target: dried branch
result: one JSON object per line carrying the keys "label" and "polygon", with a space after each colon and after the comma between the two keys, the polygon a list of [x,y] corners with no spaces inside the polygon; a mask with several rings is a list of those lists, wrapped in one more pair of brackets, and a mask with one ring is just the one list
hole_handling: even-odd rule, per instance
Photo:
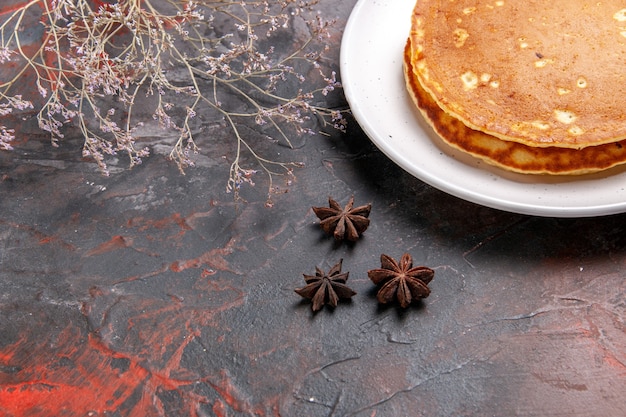
{"label": "dried branch", "polygon": [[[136,130],[146,122],[135,108],[138,99],[145,96],[153,99],[152,118],[163,128],[176,132],[169,157],[183,173],[186,168],[194,165],[193,156],[199,149],[192,134],[195,116],[201,111],[218,115],[232,131],[235,151],[226,188],[238,199],[242,184],[254,185],[253,177],[259,170],[243,165],[243,153],[253,157],[255,164],[268,178],[268,205],[275,190],[274,176],[286,174],[288,182],[299,163],[274,161],[261,155],[242,133],[241,126],[249,119],[253,124],[270,126],[277,140],[290,146],[289,133],[313,134],[307,124],[313,117],[337,129],[346,129],[342,111],[314,105],[326,95],[340,86],[333,72],[325,74],[321,64],[332,22],[323,21],[313,9],[317,2],[289,0],[274,2],[246,0],[236,2],[225,0],[175,1],[127,0],[33,0],[0,12],[0,64],[11,61],[15,68],[8,80],[0,80],[0,117],[14,112],[36,109],[39,128],[50,133],[52,144],[56,146],[63,137],[64,125],[71,123],[79,128],[84,139],[83,156],[94,160],[105,175],[109,174],[106,158],[120,153],[128,155],[131,167],[140,163],[149,153],[149,147],[137,145]],[[293,45],[293,50],[279,53],[271,46],[260,49],[280,33],[285,33],[296,20],[307,25],[310,37]],[[22,28],[27,16],[38,13],[44,28],[43,42],[35,49],[24,40]],[[27,74],[33,74],[39,97],[25,98],[17,93],[19,80]],[[16,131],[0,124],[0,149],[11,150]],[[291,86],[304,86],[305,76],[312,70],[321,81],[320,86],[307,91]],[[225,97],[238,97],[237,105],[230,107],[223,103]],[[229,23],[231,31],[223,29]]]}

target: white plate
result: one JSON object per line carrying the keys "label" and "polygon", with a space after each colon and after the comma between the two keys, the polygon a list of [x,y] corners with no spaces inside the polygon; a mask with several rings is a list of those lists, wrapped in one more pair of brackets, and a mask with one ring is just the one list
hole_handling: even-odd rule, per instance
{"label": "white plate", "polygon": [[490,207],[523,214],[560,217],[583,217],[613,214],[626,211],[626,166],[587,176],[550,176],[514,174],[488,165],[474,158],[446,148],[416,112],[406,90],[402,71],[404,46],[410,29],[410,16],[416,0],[360,0],[353,9],[344,32],[341,49],[341,77],[345,94],[354,116],[374,144],[392,160],[405,170],[425,182],[443,191],[469,201]]}

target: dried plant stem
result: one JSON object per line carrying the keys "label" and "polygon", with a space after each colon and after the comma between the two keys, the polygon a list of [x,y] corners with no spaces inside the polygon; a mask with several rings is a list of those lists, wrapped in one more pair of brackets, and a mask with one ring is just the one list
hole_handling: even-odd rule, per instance
{"label": "dried plant stem", "polygon": [[[140,98],[152,97],[152,117],[161,127],[176,132],[169,158],[177,164],[181,172],[193,164],[193,155],[200,150],[192,133],[198,110],[220,117],[233,133],[234,153],[226,188],[238,198],[242,184],[254,185],[253,177],[257,170],[244,165],[244,154],[252,160],[268,178],[268,204],[275,189],[274,176],[287,174],[287,183],[299,163],[276,161],[264,157],[241,132],[241,125],[267,125],[278,141],[291,146],[290,135],[315,133],[306,125],[312,116],[339,129],[345,129],[345,121],[340,111],[313,104],[340,86],[333,73],[325,75],[320,62],[327,47],[324,43],[331,23],[323,21],[314,11],[316,1],[288,0],[272,2],[257,0],[230,1],[224,0],[210,1],[170,0],[157,3],[150,0],[31,0],[10,8],[0,8],[0,63],[14,61],[15,69],[6,80],[0,79],[0,117],[16,111],[36,110],[40,128],[50,133],[52,142],[56,146],[63,137],[63,125],[71,123],[78,127],[84,138],[83,155],[95,161],[103,172],[108,175],[107,157],[121,152],[128,155],[131,167],[140,163],[150,152],[149,146],[138,146],[136,130],[146,122],[135,108]],[[261,40],[266,43],[290,25],[296,18],[308,25],[311,36],[293,43],[291,50],[278,52],[272,46],[261,52]],[[22,28],[28,18],[38,13],[44,26],[41,45],[35,48],[23,38]],[[16,92],[19,81],[28,75],[33,76],[38,95],[26,98]],[[0,149],[11,149],[15,131],[0,124]],[[305,76],[297,68],[316,72],[321,85],[303,92]],[[231,32],[222,30],[228,22],[231,26]]]}

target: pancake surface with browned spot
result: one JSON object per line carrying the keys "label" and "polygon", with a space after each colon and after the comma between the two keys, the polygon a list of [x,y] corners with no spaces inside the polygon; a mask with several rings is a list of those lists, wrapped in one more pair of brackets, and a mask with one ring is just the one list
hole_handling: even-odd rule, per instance
{"label": "pancake surface with browned spot", "polygon": [[552,146],[575,148],[616,142],[626,138],[626,3],[622,0],[591,1],[573,0],[418,0],[413,11],[411,34],[411,61],[420,83],[444,111],[470,127],[500,138],[533,146]]}

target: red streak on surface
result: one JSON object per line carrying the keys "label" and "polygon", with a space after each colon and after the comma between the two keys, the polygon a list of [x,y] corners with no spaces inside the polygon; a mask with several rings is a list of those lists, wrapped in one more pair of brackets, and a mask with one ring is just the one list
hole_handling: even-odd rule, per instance
{"label": "red streak on surface", "polygon": [[64,247],[69,250],[74,251],[76,248],[72,245],[55,236],[45,236],[40,234],[39,243],[42,244],[58,244]]}
{"label": "red streak on surface", "polygon": [[[3,364],[20,368],[17,372],[4,376],[0,380],[0,415],[16,416],[33,415],[59,416],[64,415],[85,415],[90,412],[106,413],[118,410],[131,396],[139,385],[147,378],[149,372],[131,361],[127,369],[122,371],[112,366],[112,361],[123,357],[105,348],[95,337],[90,335],[86,339],[69,325],[58,334],[54,344],[54,352],[48,352],[50,342],[42,341],[29,341],[23,338],[5,350],[2,355]],[[150,409],[137,410],[137,415],[150,415]]]}
{"label": "red streak on surface", "polygon": [[238,412],[250,412],[251,408],[248,403],[242,400],[239,392],[233,384],[225,371],[221,371],[221,377],[219,381],[213,382],[208,382],[211,386],[228,405],[229,407]]}
{"label": "red streak on surface", "polygon": [[[0,15],[3,15],[13,13],[22,9],[30,3],[30,1],[26,1],[21,3],[0,7]],[[38,2],[38,4],[43,11],[44,8],[42,2]]]}
{"label": "red streak on surface", "polygon": [[193,228],[188,224],[187,219],[178,213],[175,213],[170,216],[163,218],[154,220],[141,217],[138,217],[128,220],[128,227],[136,227],[138,231],[145,233],[151,229],[164,230],[172,227],[177,231],[173,235],[168,237],[168,239],[174,239],[178,240],[182,238],[187,231],[193,230]]}
{"label": "red streak on surface", "polygon": [[225,408],[223,403],[221,401],[217,400],[213,405],[212,410],[216,417],[224,417],[228,414]]}
{"label": "red streak on surface", "polygon": [[[179,410],[192,417],[197,417],[202,404],[212,404],[218,415],[228,416],[229,407],[236,411],[251,410],[250,405],[245,401],[239,401],[241,397],[224,371],[217,376],[203,376],[181,366],[185,349],[200,333],[194,318],[186,318],[184,325],[170,335],[159,332],[153,333],[145,340],[146,345],[138,351],[118,352],[104,340],[93,334],[84,335],[70,325],[48,340],[29,340],[27,335],[0,351],[0,362],[4,367],[17,369],[11,373],[0,373],[0,416],[77,416],[118,414],[128,416],[147,417],[168,415],[160,394],[170,392],[183,397]],[[190,389],[199,381],[203,381],[213,388],[220,398],[212,400]],[[167,347],[176,347],[170,354]]]}
{"label": "red streak on surface", "polygon": [[138,227],[138,231],[145,231],[151,228],[162,229],[168,228],[172,225],[177,225],[183,230],[191,230],[191,227],[187,223],[185,218],[178,213],[175,213],[170,216],[157,220],[147,219],[140,217],[133,218],[128,221],[128,225],[131,227]]}
{"label": "red streak on surface", "polygon": [[282,415],[280,411],[280,399],[276,396],[274,397],[266,397],[263,403],[257,405],[254,409],[252,413],[255,416],[266,416],[281,417]]}
{"label": "red streak on surface", "polygon": [[[601,342],[603,338],[601,330],[594,322],[594,321],[587,318],[586,320],[577,322],[576,327],[581,334],[593,342],[595,348],[599,348],[603,353],[603,359],[607,365],[618,370],[618,372],[625,373],[626,371],[626,364],[622,359],[624,356],[623,351],[610,349],[605,343]],[[616,323],[616,328],[621,327]]]}
{"label": "red streak on surface", "polygon": [[95,6],[91,9],[93,10],[97,10],[101,8],[99,7],[102,7],[108,10],[108,9],[112,9],[112,5],[101,0],[92,0],[94,5]]}
{"label": "red streak on surface", "polygon": [[109,241],[103,243],[92,249],[88,251],[85,255],[87,257],[95,255],[99,255],[116,250],[125,248],[131,246],[133,242],[132,238],[128,238],[120,235],[117,235],[112,237]]}
{"label": "red streak on surface", "polygon": [[622,372],[626,374],[626,364],[622,362],[612,354],[605,354],[604,358],[606,363],[610,366],[617,369]]}
{"label": "red streak on surface", "polygon": [[[167,415],[170,401],[163,398],[180,397],[178,411],[191,417],[199,417],[201,408],[208,407],[217,416],[227,416],[234,412],[253,414],[255,409],[237,387],[226,369],[216,374],[205,374],[196,369],[189,369],[184,364],[185,353],[192,342],[201,335],[203,327],[210,325],[213,315],[242,303],[243,297],[239,294],[233,301],[208,309],[187,308],[184,304],[150,300],[143,300],[133,305],[138,313],[128,317],[127,322],[111,321],[89,333],[72,324],[58,331],[50,330],[44,322],[27,329],[15,342],[0,349],[0,365],[10,372],[0,372],[0,417],[33,416],[60,416],[115,415],[150,417]],[[213,390],[212,399],[194,389],[197,383],[204,383]],[[123,326],[122,339],[118,338],[118,325]],[[102,291],[92,291],[92,297],[102,296]]]}
{"label": "red streak on surface", "polygon": [[48,235],[43,233],[32,226],[25,224],[16,223],[12,222],[7,222],[0,220],[0,224],[6,224],[11,227],[17,230],[25,230],[37,239],[40,244],[44,245],[53,243],[58,245],[70,251],[74,251],[76,248],[75,246],[62,240],[62,239],[56,236],[52,235]]}
{"label": "red streak on surface", "polygon": [[195,258],[191,259],[175,261],[170,264],[170,269],[175,272],[181,272],[187,269],[194,268],[199,268],[207,264],[212,269],[221,271],[236,272],[231,269],[229,264],[223,257],[232,253],[235,240],[231,239],[223,248],[219,248],[213,249]]}
{"label": "red streak on surface", "polygon": [[185,219],[178,213],[175,213],[169,217],[159,220],[153,221],[152,226],[156,228],[163,228],[167,227],[172,224],[176,224],[183,230],[191,230],[191,227],[187,223]]}
{"label": "red streak on surface", "polygon": [[208,269],[204,268],[201,273],[201,278],[206,278],[208,277],[216,274],[216,271],[211,269]]}

